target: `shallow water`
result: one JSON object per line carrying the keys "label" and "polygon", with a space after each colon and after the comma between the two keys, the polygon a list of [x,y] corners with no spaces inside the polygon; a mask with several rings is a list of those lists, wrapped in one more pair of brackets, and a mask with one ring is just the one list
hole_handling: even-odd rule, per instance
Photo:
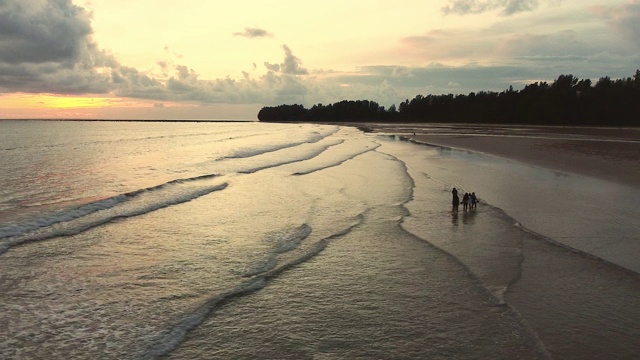
{"label": "shallow water", "polygon": [[[615,251],[639,238],[633,211],[612,217],[608,198],[613,194],[638,197],[638,191],[597,180],[556,173],[482,155],[418,145],[335,126],[286,124],[190,123],[0,122],[2,189],[0,197],[0,308],[0,358],[153,358],[165,356],[177,359],[245,358],[479,358],[623,358],[632,356],[640,344],[638,275],[596,257],[555,245],[562,242],[630,268],[635,264]],[[481,202],[475,211],[450,214],[450,189],[478,192]],[[555,198],[569,191],[575,202],[599,201],[604,209],[588,214]],[[518,194],[522,202],[507,194]]]}

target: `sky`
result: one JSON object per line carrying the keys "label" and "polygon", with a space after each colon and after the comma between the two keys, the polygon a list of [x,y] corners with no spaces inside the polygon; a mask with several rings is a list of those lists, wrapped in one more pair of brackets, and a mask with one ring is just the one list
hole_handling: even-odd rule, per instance
{"label": "sky", "polygon": [[179,119],[255,120],[261,107],[285,104],[328,104],[344,100],[372,100],[387,108],[417,95],[460,94],[482,91],[502,91],[512,86],[515,90],[537,81],[551,82],[560,75],[573,75],[581,79],[618,78],[632,77],[640,66],[640,0],[450,0],[360,1],[338,0],[309,1],[275,0],[271,1],[153,0],[0,0],[0,118]]}

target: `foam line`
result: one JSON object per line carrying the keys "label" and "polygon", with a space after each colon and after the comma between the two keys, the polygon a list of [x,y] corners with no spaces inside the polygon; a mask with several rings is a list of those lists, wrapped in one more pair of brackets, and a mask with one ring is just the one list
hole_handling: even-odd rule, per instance
{"label": "foam line", "polygon": [[121,194],[116,196],[97,201],[90,203],[42,218],[7,226],[0,228],[0,240],[21,235],[28,232],[57,223],[71,220],[88,215],[95,212],[111,208],[123,202],[127,201],[127,194]]}
{"label": "foam line", "polygon": [[285,232],[285,233],[280,236],[276,243],[275,252],[280,253],[288,252],[298,247],[300,243],[310,235],[313,229],[307,224],[303,224],[303,225]]}
{"label": "foam line", "polygon": [[89,203],[61,212],[42,218],[4,227],[0,227],[0,240],[5,238],[18,236],[45,227],[58,223],[69,221],[89,215],[96,212],[112,208],[118,205],[129,201],[142,194],[156,191],[164,189],[174,185],[215,178],[220,175],[210,174],[189,178],[177,179],[155,186],[137,190]]}
{"label": "foam line", "polygon": [[109,199],[107,203],[102,202],[87,209],[79,211],[71,211],[65,212],[60,216],[37,223],[30,229],[22,229],[18,235],[0,238],[0,255],[10,248],[17,245],[35,241],[39,241],[61,236],[72,236],[118,219],[128,218],[145,214],[170,206],[190,201],[213,192],[225,189],[229,183],[185,188],[171,185],[179,184],[183,181],[194,181],[198,178],[171,181],[166,184],[121,195]]}
{"label": "foam line", "polygon": [[228,159],[247,158],[263,154],[277,151],[289,148],[291,148],[310,143],[316,143],[327,137],[323,135],[318,133],[307,139],[305,141],[291,142],[292,143],[275,144],[259,148],[254,146],[238,150],[234,153],[226,156],[222,159]]}
{"label": "foam line", "polygon": [[349,233],[356,227],[362,223],[364,216],[361,214],[355,222],[345,229],[320,240],[308,251],[302,255],[288,263],[276,268],[265,274],[246,281],[230,291],[211,298],[193,312],[188,314],[163,336],[158,339],[149,351],[145,354],[144,359],[156,359],[166,356],[178,348],[185,339],[188,333],[200,325],[213,313],[221,306],[229,302],[238,297],[250,294],[262,289],[272,280],[284,272],[314,257],[323,251],[330,242]]}
{"label": "foam line", "polygon": [[363,149],[357,152],[349,154],[349,156],[339,159],[334,162],[329,163],[313,168],[306,170],[293,173],[292,175],[306,175],[318,171],[333,167],[338,166],[347,161],[355,158],[365,153],[376,150],[381,145],[376,143],[373,147],[369,148]]}
{"label": "foam line", "polygon": [[263,276],[247,281],[241,284],[233,290],[210,299],[193,312],[185,317],[177,324],[164,336],[145,354],[144,359],[156,359],[165,356],[175,350],[184,340],[188,332],[196,328],[217,308],[233,299],[233,298],[249,294],[263,288],[266,284],[266,280]]}
{"label": "foam line", "polygon": [[246,174],[251,174],[263,170],[280,166],[309,160],[314,158],[318,156],[330,148],[337,145],[344,143],[344,140],[340,140],[322,147],[315,150],[306,154],[302,157],[292,159],[284,160],[280,162],[256,167],[250,169],[238,171],[239,173]]}
{"label": "foam line", "polygon": [[265,241],[273,244],[273,248],[268,254],[266,259],[253,265],[247,270],[242,273],[242,277],[249,277],[261,274],[271,270],[276,267],[279,255],[293,250],[299,247],[300,243],[308,237],[312,233],[312,228],[307,224],[302,224],[302,225],[294,228],[288,229],[284,231],[272,233],[266,236]]}
{"label": "foam line", "polygon": [[222,159],[231,158],[229,159],[247,158],[267,153],[273,152],[306,144],[310,144],[317,143],[334,134],[339,131],[339,127],[335,127],[330,130],[322,133],[316,131],[310,134],[306,139],[294,142],[266,145],[261,148],[256,148],[254,143],[252,146],[238,150],[234,153],[226,156]]}

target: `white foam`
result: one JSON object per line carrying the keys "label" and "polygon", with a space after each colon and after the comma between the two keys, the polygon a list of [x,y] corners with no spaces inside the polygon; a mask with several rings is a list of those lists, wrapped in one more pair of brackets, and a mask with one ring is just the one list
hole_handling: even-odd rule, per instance
{"label": "white foam", "polygon": [[0,239],[0,253],[7,251],[10,247],[27,242],[38,241],[60,236],[67,236],[74,235],[117,219],[142,215],[162,208],[186,202],[195,199],[213,192],[225,189],[229,183],[198,186],[184,186],[185,183],[211,178],[212,176],[206,175],[194,178],[175,180],[165,184],[117,196],[69,210],[46,218],[34,220],[25,224],[14,226],[7,230],[3,229]]}
{"label": "white foam", "polygon": [[374,150],[381,146],[380,144],[369,142],[367,144],[358,141],[349,141],[340,146],[332,148],[335,153],[324,152],[322,157],[319,157],[311,161],[299,164],[298,165],[299,170],[293,173],[293,175],[306,175],[318,171],[333,167],[338,166],[347,161],[353,159],[358,156]]}
{"label": "white foam", "polygon": [[280,253],[287,252],[292,250],[299,246],[302,241],[309,236],[312,231],[312,229],[308,224],[304,224],[299,227],[288,230],[278,236],[276,241],[275,252]]}
{"label": "white foam", "polygon": [[184,340],[187,333],[198,326],[221,304],[235,297],[244,295],[261,289],[266,286],[266,282],[265,278],[262,277],[248,280],[229,292],[223,294],[210,299],[205,303],[193,312],[188,314],[176,325],[171,330],[158,340],[155,344],[144,356],[145,359],[155,359],[168,354],[177,348]]}

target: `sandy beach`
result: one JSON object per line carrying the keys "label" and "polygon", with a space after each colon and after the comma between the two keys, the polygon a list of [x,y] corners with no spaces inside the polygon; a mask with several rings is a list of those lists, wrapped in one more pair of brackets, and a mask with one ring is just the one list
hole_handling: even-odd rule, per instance
{"label": "sandy beach", "polygon": [[640,188],[640,128],[587,128],[565,127],[515,126],[497,125],[493,126],[477,125],[427,124],[384,124],[368,123],[355,126],[374,132],[399,135],[420,143],[467,150],[489,154],[559,171],[580,174],[618,182]]}

